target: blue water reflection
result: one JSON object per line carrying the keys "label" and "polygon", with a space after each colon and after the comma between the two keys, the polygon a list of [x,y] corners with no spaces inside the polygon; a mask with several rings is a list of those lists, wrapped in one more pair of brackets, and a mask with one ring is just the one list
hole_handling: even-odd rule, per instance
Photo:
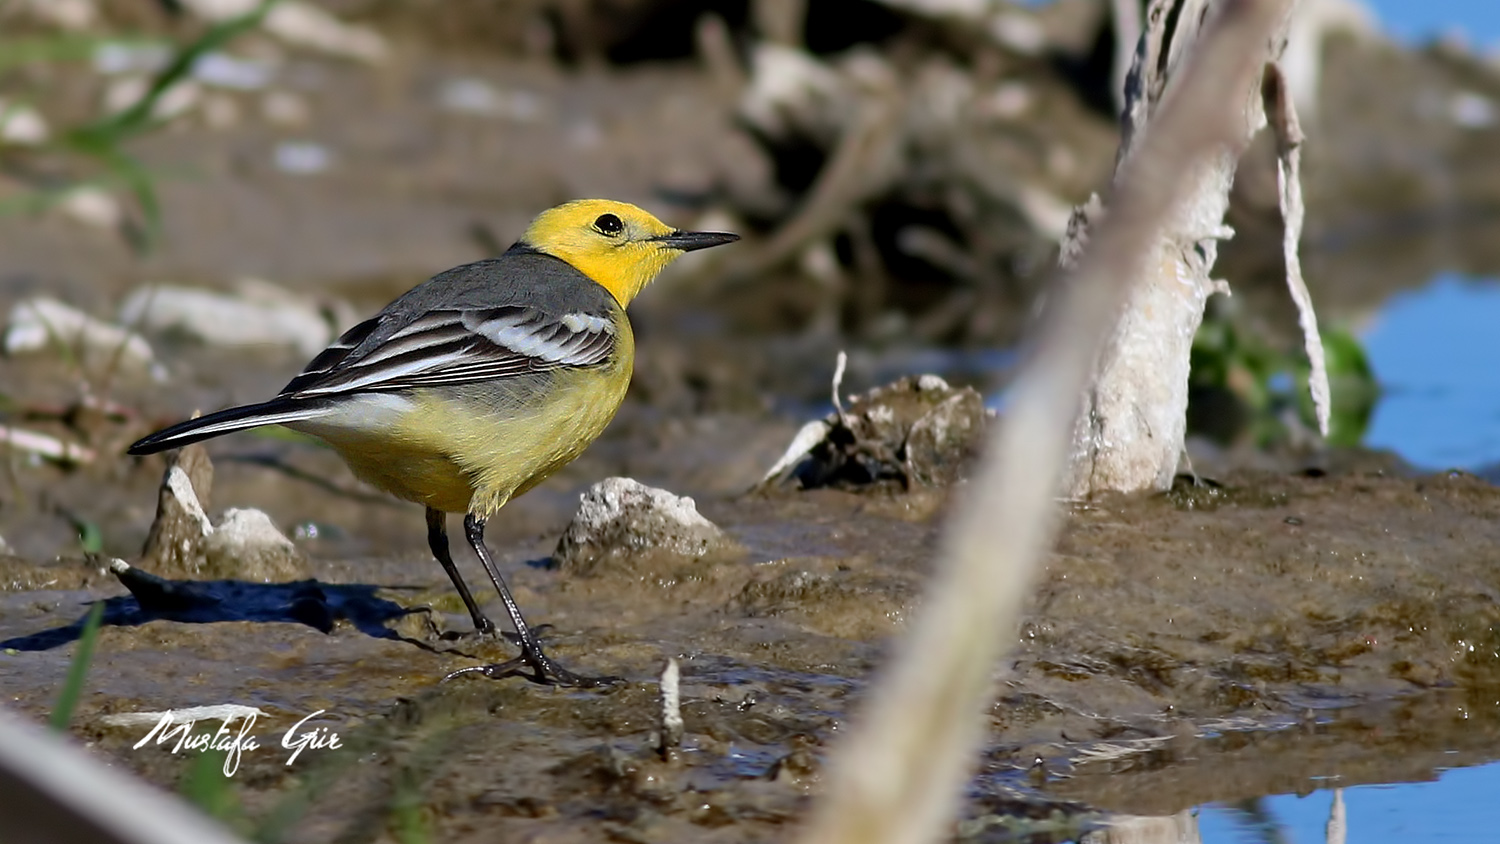
{"label": "blue water reflection", "polygon": [[1474,469],[1500,461],[1500,337],[1500,284],[1490,281],[1464,281],[1452,276],[1441,278],[1422,290],[1399,294],[1386,303],[1376,322],[1364,337],[1374,371],[1384,393],[1377,407],[1364,443],[1370,447],[1391,449],[1418,466],[1429,469],[1458,468]]}
{"label": "blue water reflection", "polygon": [[[1347,844],[1412,844],[1416,842],[1461,842],[1500,841],[1500,763],[1445,771],[1436,782],[1359,786],[1343,790]],[[1306,797],[1279,795],[1266,798],[1261,804],[1282,832],[1281,839],[1289,844],[1323,844],[1333,801],[1332,790],[1320,790]],[[1246,844],[1266,838],[1246,825],[1243,814],[1234,808],[1208,806],[1198,818],[1202,844]]]}
{"label": "blue water reflection", "polygon": [[1460,31],[1483,46],[1500,35],[1500,5],[1493,0],[1428,0],[1424,2],[1409,0],[1369,0],[1368,5],[1375,13],[1385,31],[1405,41],[1420,42],[1449,32]]}

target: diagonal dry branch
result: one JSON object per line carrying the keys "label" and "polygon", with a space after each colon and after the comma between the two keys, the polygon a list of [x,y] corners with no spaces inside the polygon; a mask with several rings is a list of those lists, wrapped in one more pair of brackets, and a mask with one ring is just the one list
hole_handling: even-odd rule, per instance
{"label": "diagonal dry branch", "polygon": [[1058,516],[1055,497],[1070,446],[1071,427],[1080,394],[1123,300],[1132,274],[1120,270],[1146,261],[1156,237],[1183,197],[1182,168],[1244,145],[1242,102],[1225,92],[1245,91],[1259,80],[1268,41],[1292,0],[1227,0],[1186,61],[1180,84],[1167,94],[1118,181],[1110,212],[1042,312],[1031,354],[1013,388],[1016,404],[998,428],[978,477],[946,536],[938,569],[925,603],[852,730],[831,759],[828,792],[814,810],[800,840],[822,844],[916,844],[943,838],[983,735],[983,713],[993,694],[995,664],[1013,634],[1037,561],[1054,539]]}
{"label": "diagonal dry branch", "polygon": [[161,791],[60,736],[50,733],[5,709],[0,709],[0,817],[8,820],[2,839],[9,844],[56,844],[60,842],[91,842],[95,844],[243,844],[243,840],[177,797]]}

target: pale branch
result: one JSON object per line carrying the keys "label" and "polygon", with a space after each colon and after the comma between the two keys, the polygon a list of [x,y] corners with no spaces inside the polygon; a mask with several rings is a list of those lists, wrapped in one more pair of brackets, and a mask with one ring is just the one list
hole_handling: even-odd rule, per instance
{"label": "pale branch", "polygon": [[1279,62],[1267,66],[1262,88],[1266,110],[1277,143],[1277,174],[1280,210],[1283,220],[1283,247],[1288,289],[1297,309],[1304,340],[1304,347],[1310,364],[1309,389],[1314,406],[1320,434],[1326,438],[1329,432],[1331,409],[1331,394],[1325,354],[1311,297],[1302,273],[1299,249],[1305,214],[1301,180],[1301,149],[1304,138],[1291,89]]}

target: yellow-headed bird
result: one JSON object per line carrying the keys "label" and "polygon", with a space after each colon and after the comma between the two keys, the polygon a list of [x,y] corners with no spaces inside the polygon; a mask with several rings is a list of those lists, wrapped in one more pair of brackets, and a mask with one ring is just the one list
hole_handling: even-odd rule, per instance
{"label": "yellow-headed bird", "polygon": [[515,496],[523,494],[581,453],[606,427],[624,398],[632,371],[635,341],[624,308],[659,272],[682,253],[737,241],[735,233],[677,231],[632,204],[602,200],[579,200],[543,212],[503,255],[439,273],[342,335],[269,402],[228,409],[164,429],[131,445],[129,454],[149,454],[242,429],[277,423],[319,437],[335,448],[358,477],[397,496],[426,506],[430,550],[453,582],[480,633],[493,634],[496,626],[482,613],[450,556],[445,514],[462,511],[466,537],[497,589],[520,640],[520,658],[474,670],[500,677],[525,664],[541,682],[593,686],[612,678],[583,678],[560,667],[544,653],[499,572],[483,540],[485,521]]}

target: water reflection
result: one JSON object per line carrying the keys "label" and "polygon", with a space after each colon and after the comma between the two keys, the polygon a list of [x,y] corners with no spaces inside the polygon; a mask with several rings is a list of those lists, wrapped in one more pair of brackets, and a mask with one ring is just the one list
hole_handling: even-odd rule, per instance
{"label": "water reflection", "polygon": [[1468,281],[1452,275],[1440,278],[1424,289],[1392,296],[1365,335],[1367,351],[1383,392],[1365,441],[1367,446],[1394,450],[1410,462],[1427,469],[1462,468],[1473,470],[1500,462],[1500,368],[1494,365],[1500,354],[1500,285],[1492,281]]}
{"label": "water reflection", "polygon": [[1444,771],[1436,781],[1323,789],[1306,796],[1288,794],[1214,805],[1161,817],[1115,816],[1108,827],[1084,835],[1081,844],[1349,844],[1406,844],[1410,842],[1491,841],[1500,837],[1500,806],[1494,799],[1500,792],[1500,764]]}
{"label": "water reflection", "polygon": [[1169,816],[1118,816],[1111,818],[1107,827],[1085,834],[1080,844],[1201,844],[1198,811],[1185,811]]}
{"label": "water reflection", "polygon": [[1307,796],[1287,794],[1257,799],[1255,812],[1247,812],[1244,804],[1206,806],[1196,818],[1200,844],[1249,844],[1253,842],[1287,842],[1291,844],[1345,844],[1346,840],[1363,844],[1408,844],[1412,842],[1467,842],[1500,840],[1500,762],[1483,766],[1442,771],[1435,781],[1318,790]]}

